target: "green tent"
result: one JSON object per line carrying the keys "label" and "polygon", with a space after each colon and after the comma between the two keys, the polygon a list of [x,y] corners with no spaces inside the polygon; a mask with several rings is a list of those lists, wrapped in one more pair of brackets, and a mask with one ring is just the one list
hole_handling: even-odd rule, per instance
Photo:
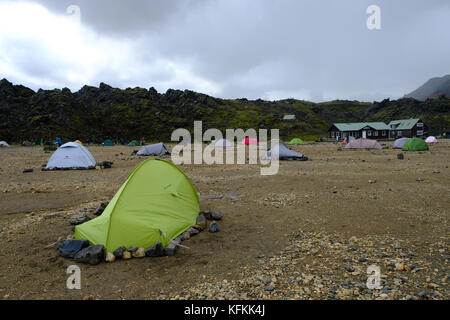
{"label": "green tent", "polygon": [[295,138],[291,140],[288,144],[293,145],[300,145],[305,143],[299,138]]}
{"label": "green tent", "polygon": [[429,150],[428,144],[423,140],[418,138],[412,138],[405,143],[402,148],[403,151],[422,151]]}
{"label": "green tent", "polygon": [[137,140],[133,140],[127,145],[130,146],[139,146],[139,142]]}
{"label": "green tent", "polygon": [[101,144],[104,146],[112,146],[116,145],[111,141],[113,140],[108,139],[106,140]]}
{"label": "green tent", "polygon": [[176,166],[168,161],[153,159],[148,159],[138,164],[130,174],[128,178],[115,195],[101,216],[75,227],[74,239],[87,239],[92,244],[103,244],[109,253],[122,246],[134,246],[146,248],[160,241],[164,247],[169,243],[169,239],[173,239],[195,224],[200,210],[198,196],[192,184],[185,174]]}

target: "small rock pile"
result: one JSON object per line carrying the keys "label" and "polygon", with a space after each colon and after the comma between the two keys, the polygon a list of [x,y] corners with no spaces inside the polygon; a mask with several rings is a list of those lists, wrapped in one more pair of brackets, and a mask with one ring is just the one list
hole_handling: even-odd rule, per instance
{"label": "small rock pile", "polygon": [[[133,246],[128,247],[122,246],[118,248],[111,253],[106,251],[104,245],[95,245],[89,246],[89,240],[80,240],[70,239],[63,241],[59,239],[53,244],[49,246],[56,246],[58,251],[59,255],[65,258],[73,259],[77,262],[95,265],[104,262],[113,262],[119,259],[126,260],[133,258],[172,256],[175,254],[182,241],[188,240],[208,227],[208,220],[213,220],[209,226],[209,232],[218,232],[220,227],[217,221],[222,219],[224,214],[220,211],[202,211],[197,218],[196,225],[189,228],[179,236],[172,240],[164,247],[161,242],[157,242],[152,246],[145,248]],[[76,225],[91,220],[84,211],[74,215],[68,220],[71,224]],[[95,211],[93,215],[100,215],[109,203],[103,201]]]}

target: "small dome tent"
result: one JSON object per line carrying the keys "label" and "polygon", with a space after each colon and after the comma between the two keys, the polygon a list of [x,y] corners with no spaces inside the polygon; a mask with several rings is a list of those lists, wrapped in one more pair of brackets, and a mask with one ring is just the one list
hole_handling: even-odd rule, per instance
{"label": "small dome tent", "polygon": [[0,141],[0,149],[1,147],[5,147],[9,148],[11,146],[9,144],[4,141]]}
{"label": "small dome tent", "polygon": [[392,148],[395,149],[401,149],[407,141],[411,139],[412,138],[399,138],[394,141],[393,146]]}
{"label": "small dome tent", "polygon": [[84,144],[79,140],[75,140],[74,142],[79,144],[82,145]]}
{"label": "small dome tent", "polygon": [[429,150],[428,144],[423,140],[418,138],[412,138],[405,143],[402,148],[403,151],[424,151]]}
{"label": "small dome tent", "polygon": [[108,139],[106,140],[102,143],[102,146],[115,146],[115,144],[111,141],[113,140]]}
{"label": "small dome tent", "polygon": [[175,165],[168,161],[153,159],[147,159],[136,166],[105,209],[101,216],[75,227],[74,239],[87,239],[92,244],[103,244],[109,253],[122,246],[134,246],[146,248],[160,241],[164,247],[173,239],[195,224],[200,210],[198,194],[187,176]]}
{"label": "small dome tent", "polygon": [[213,143],[215,147],[233,147],[233,143],[232,143],[229,141],[225,139],[221,139],[219,140],[211,142]]}
{"label": "small dome tent", "polygon": [[382,149],[382,146],[375,140],[368,139],[364,139],[360,138],[360,139],[350,141],[345,147],[345,149]]}
{"label": "small dome tent", "polygon": [[271,148],[267,153],[265,157],[265,159],[270,159],[277,158],[280,160],[307,160],[308,158],[304,156],[305,155],[293,151],[288,148],[282,143],[274,143]]}
{"label": "small dome tent", "polygon": [[136,140],[132,140],[129,144],[128,142],[128,146],[139,146],[139,142]]}
{"label": "small dome tent", "polygon": [[293,139],[287,144],[292,145],[300,145],[304,144],[303,140],[302,140],[299,138],[295,138]]}
{"label": "small dome tent", "polygon": [[425,142],[429,144],[438,143],[438,139],[437,141],[436,137],[432,136],[430,136],[426,138]]}
{"label": "small dome tent", "polygon": [[46,166],[45,170],[60,169],[86,169],[95,168],[96,162],[94,158],[90,152],[83,146],[74,142],[70,142],[63,145],[56,150],[51,157],[48,162]]}
{"label": "small dome tent", "polygon": [[254,145],[258,144],[258,142],[256,138],[251,138],[247,137],[241,141],[242,144],[249,145]]}
{"label": "small dome tent", "polygon": [[144,156],[154,156],[161,155],[170,154],[170,153],[164,144],[165,143],[159,142],[161,143],[151,145],[143,146],[137,153],[137,155]]}

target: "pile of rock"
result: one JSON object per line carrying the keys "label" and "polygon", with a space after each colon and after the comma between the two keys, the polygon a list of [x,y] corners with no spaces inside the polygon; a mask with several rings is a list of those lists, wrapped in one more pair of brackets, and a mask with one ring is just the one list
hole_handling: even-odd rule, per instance
{"label": "pile of rock", "polygon": [[[188,240],[192,237],[207,229],[211,232],[218,232],[220,227],[217,221],[222,219],[224,214],[220,211],[202,211],[197,218],[196,225],[189,228],[183,233],[176,238],[172,240],[164,247],[161,242],[157,242],[152,246],[145,248],[133,246],[127,248],[124,246],[119,247],[111,253],[107,252],[103,245],[95,245],[89,246],[89,240],[66,240],[62,243],[58,243],[57,247],[59,255],[63,257],[73,259],[77,262],[86,263],[94,265],[104,261],[109,262],[113,262],[119,259],[126,260],[133,258],[171,256],[175,255],[176,250],[181,246],[181,242]],[[79,224],[91,219],[83,212],[71,216],[69,220],[71,224]],[[93,215],[100,215],[109,203],[107,202],[102,202]],[[208,228],[208,220],[212,221]]]}

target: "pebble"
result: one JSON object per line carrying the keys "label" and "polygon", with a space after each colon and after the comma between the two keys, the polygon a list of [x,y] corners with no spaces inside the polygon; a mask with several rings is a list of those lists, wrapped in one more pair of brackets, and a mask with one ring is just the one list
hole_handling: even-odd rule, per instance
{"label": "pebble", "polygon": [[123,259],[125,260],[133,258],[132,257],[132,256],[130,252],[125,250],[124,252],[123,250],[122,259]]}
{"label": "pebble", "polygon": [[132,256],[136,258],[141,258],[146,256],[145,249],[143,248],[138,248],[138,249],[133,252],[132,251]]}
{"label": "pebble", "polygon": [[105,261],[108,262],[114,262],[116,259],[115,255],[112,253],[107,253]]}

